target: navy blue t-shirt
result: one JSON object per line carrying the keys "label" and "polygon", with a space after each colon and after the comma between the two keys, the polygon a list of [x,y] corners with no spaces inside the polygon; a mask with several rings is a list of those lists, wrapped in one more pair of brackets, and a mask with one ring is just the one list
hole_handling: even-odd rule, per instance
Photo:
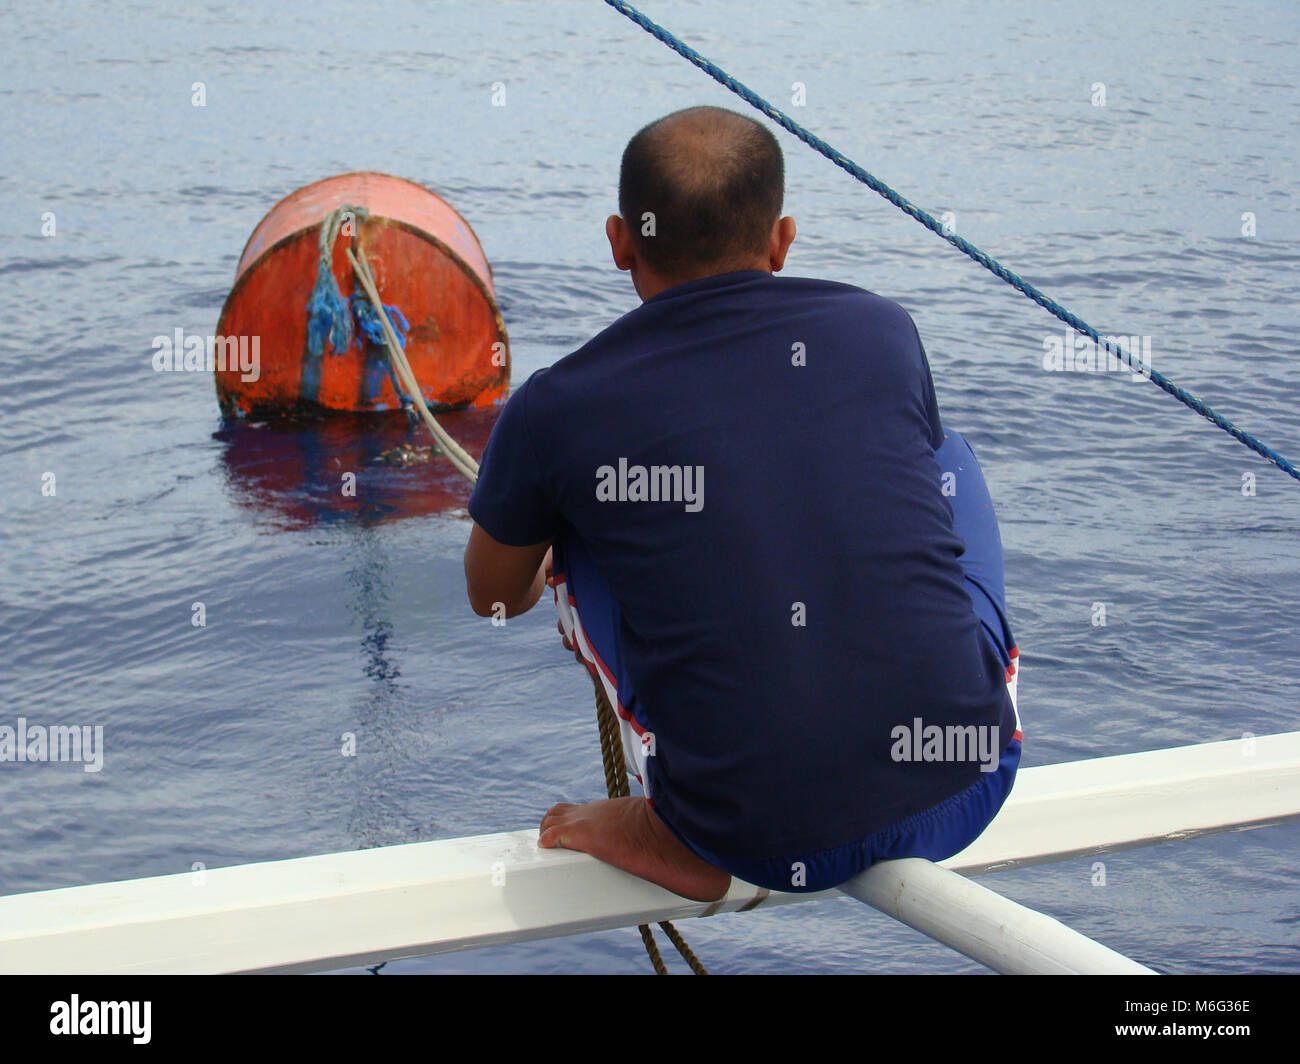
{"label": "navy blue t-shirt", "polygon": [[658,293],[561,361],[532,375],[508,400],[490,438],[468,512],[493,539],[515,547],[574,537],[591,557],[620,609],[619,651],[657,750],[647,763],[655,809],[679,834],[719,856],[774,857],[851,843],[959,792],[981,777],[977,761],[894,760],[893,728],[914,724],[1000,726],[1003,745],[1015,728],[1002,663],[980,631],[957,559],[961,551],[933,452],[944,441],[930,371],[915,325],[900,305],[850,285],[745,271],[698,279]]}

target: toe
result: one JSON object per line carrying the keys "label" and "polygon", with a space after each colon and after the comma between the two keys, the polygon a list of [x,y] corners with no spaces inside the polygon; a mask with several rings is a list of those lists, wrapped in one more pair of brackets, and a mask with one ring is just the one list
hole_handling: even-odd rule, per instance
{"label": "toe", "polygon": [[553,826],[559,821],[565,818],[569,812],[578,807],[568,803],[558,803],[547,810],[540,823],[540,828],[544,831]]}

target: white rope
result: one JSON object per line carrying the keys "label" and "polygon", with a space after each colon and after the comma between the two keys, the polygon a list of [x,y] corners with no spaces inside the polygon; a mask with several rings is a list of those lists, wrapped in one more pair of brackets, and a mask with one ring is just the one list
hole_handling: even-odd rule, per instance
{"label": "white rope", "polygon": [[[419,387],[378,293],[373,274],[362,250],[358,246],[356,256],[349,247],[346,253],[358,280],[379,316],[391,364],[437,442],[456,468],[472,483],[477,483],[478,463],[442,427],[427,408]],[[664,921],[660,925],[696,975],[709,974],[671,923]],[[640,927],[644,944],[657,973],[663,975],[668,973],[647,924]],[[613,769],[615,755],[612,741],[607,745],[602,739],[602,754],[608,780]],[[603,691],[597,686],[597,710],[599,719]],[[623,793],[627,793],[626,773],[624,773]],[[606,701],[611,727],[613,714]]]}
{"label": "white rope", "polygon": [[403,349],[380,298],[372,272],[362,250],[358,247],[356,256],[349,247],[346,253],[356,276],[380,319],[391,364],[434,438],[455,467],[473,484],[477,481],[479,464],[443,428],[429,410],[423,398],[419,385],[405,357]]}

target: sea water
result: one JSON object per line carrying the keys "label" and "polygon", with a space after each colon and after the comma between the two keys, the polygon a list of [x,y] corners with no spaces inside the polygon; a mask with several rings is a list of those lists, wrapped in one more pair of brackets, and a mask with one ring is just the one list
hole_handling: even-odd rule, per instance
{"label": "sea water", "polygon": [[[0,624],[3,725],[102,729],[101,771],[62,761],[0,763],[0,894],[530,827],[551,803],[603,795],[590,683],[561,647],[548,607],[497,627],[471,614],[464,593],[465,487],[444,462],[394,468],[371,461],[402,438],[398,429],[222,427],[209,374],[155,371],[154,337],[212,333],[246,236],[281,195],[330,174],[368,168],[406,176],[441,192],[474,226],[488,255],[511,340],[514,382],[563,356],[638,303],[627,276],[612,267],[602,223],[615,208],[619,153],[640,125],[691,104],[747,106],[601,2],[390,3],[367,19],[337,1],[228,6],[142,2],[117,10],[56,1],[0,13],[0,310]],[[1297,159],[1299,17],[1293,3],[911,4],[659,1],[647,12],[869,170],[1109,335],[1138,338],[1145,360],[1287,455],[1300,458],[1300,216]],[[1300,486],[1135,374],[1065,365],[1062,325],[784,132],[788,211],[800,226],[786,272],[858,284],[904,304],[916,320],[933,368],[943,416],[978,452],[1002,521],[1011,622],[1022,649],[1026,766],[1297,729]],[[1300,970],[1299,827],[1290,825],[1071,860],[983,878],[985,884],[1165,972]],[[684,932],[711,969],[722,972],[957,972],[983,969],[845,898],[684,924]],[[631,930],[387,965],[390,971],[645,971]],[[358,455],[380,495],[343,504],[339,471]],[[465,414],[447,424],[480,445],[490,424]],[[442,509],[413,513],[417,490],[442,492]],[[841,491],[872,491],[843,469]]]}

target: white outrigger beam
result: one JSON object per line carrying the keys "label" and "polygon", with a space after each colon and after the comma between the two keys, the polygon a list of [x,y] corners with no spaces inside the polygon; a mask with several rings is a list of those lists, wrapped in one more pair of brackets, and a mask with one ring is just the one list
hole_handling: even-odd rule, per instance
{"label": "white outrigger beam", "polygon": [[[187,973],[330,970],[382,961],[798,902],[835,894],[776,894],[736,881],[722,901],[694,903],[576,852],[539,849],[534,830],[371,849],[120,882],[57,889],[0,898],[0,973]],[[1148,970],[1046,917],[953,874],[969,875],[1300,818],[1300,732],[1023,769],[1007,804],[987,831],[969,849],[938,866],[919,860],[882,862],[841,889],[991,967],[1004,972],[1139,972]]]}

